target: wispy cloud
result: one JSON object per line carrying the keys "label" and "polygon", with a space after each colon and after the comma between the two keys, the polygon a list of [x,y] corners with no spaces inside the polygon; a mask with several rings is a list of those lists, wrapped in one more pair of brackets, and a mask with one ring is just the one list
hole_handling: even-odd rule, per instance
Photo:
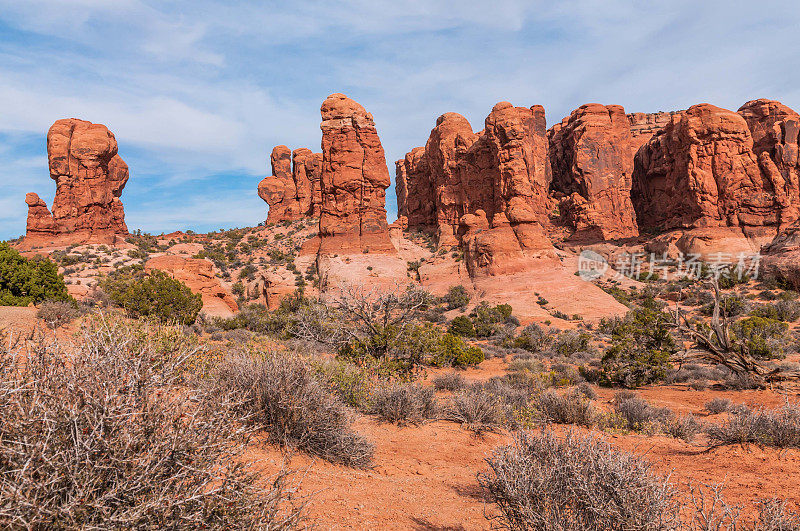
{"label": "wispy cloud", "polygon": [[[123,196],[130,225],[156,231],[258,223],[267,209],[255,194],[256,183],[268,170],[268,153],[276,143],[319,149],[319,104],[331,92],[346,92],[374,114],[390,166],[411,147],[423,144],[438,115],[448,111],[462,112],[478,130],[494,102],[508,100],[520,105],[544,104],[551,124],[584,102],[618,103],[633,111],[667,110],[707,101],[732,109],[755,97],[771,97],[800,109],[800,60],[796,52],[796,29],[800,24],[800,11],[793,0],[770,2],[768,9],[753,9],[751,1],[729,0],[646,2],[603,0],[452,2],[441,0],[230,1],[206,0],[159,2],[144,0],[0,0],[0,198],[0,239],[24,232],[24,192],[34,190],[49,201],[54,191],[44,159],[44,134],[55,119],[73,116],[107,124],[115,134],[133,175]],[[388,210],[395,209],[391,191]]]}

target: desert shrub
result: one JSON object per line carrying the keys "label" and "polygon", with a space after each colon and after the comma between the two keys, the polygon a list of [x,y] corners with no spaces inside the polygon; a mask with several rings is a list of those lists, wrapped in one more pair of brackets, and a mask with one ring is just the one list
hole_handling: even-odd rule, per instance
{"label": "desert shrub", "polygon": [[0,350],[0,527],[7,529],[215,529],[246,528],[285,529],[295,527],[301,515],[292,504],[283,472],[267,485],[241,459],[252,431],[243,426],[230,394],[214,392],[186,378],[201,353],[188,341],[171,341],[178,334],[172,330],[136,328],[99,317],[83,328],[80,341],[69,351],[39,340],[26,360],[25,371],[17,371],[13,359],[19,354],[8,350],[6,340]]}
{"label": "desert shrub", "polygon": [[433,388],[413,383],[388,383],[375,388],[372,394],[370,402],[370,412],[378,416],[380,420],[398,424],[416,424],[435,415],[437,408]]}
{"label": "desert shrub", "polygon": [[786,333],[788,329],[788,324],[777,320],[755,316],[751,316],[734,322],[730,328],[732,338],[737,349],[760,359],[779,359],[785,357],[785,351],[787,340]]}
{"label": "desert shrub", "polygon": [[793,300],[782,300],[775,303],[760,305],[751,312],[751,315],[786,322],[792,322],[800,318],[800,302]]}
{"label": "desert shrub", "polygon": [[725,398],[721,398],[717,397],[705,403],[704,408],[708,413],[713,415],[723,413],[730,411],[733,406],[732,400]]}
{"label": "desert shrub", "polygon": [[763,410],[752,411],[746,408],[734,410],[723,422],[710,424],[705,428],[711,445],[716,446],[731,444],[745,444],[750,443],[762,446],[780,448],[800,448],[800,405],[786,402],[782,407],[772,410]]}
{"label": "desert shrub", "polygon": [[433,380],[434,389],[442,391],[457,391],[466,387],[467,383],[464,377],[459,372],[449,372],[436,376]]}
{"label": "desert shrub", "polygon": [[758,519],[753,531],[796,531],[800,530],[800,506],[794,510],[790,509],[785,501],[777,499],[766,499],[760,501],[758,505]]}
{"label": "desert shrub", "polygon": [[604,385],[619,385],[631,388],[663,380],[670,366],[669,359],[678,350],[675,340],[670,331],[672,324],[671,316],[659,310],[643,307],[630,311],[624,320],[615,325],[612,331],[612,345],[606,351],[601,361],[600,382]]}
{"label": "desert shrub", "polygon": [[492,431],[501,426],[505,419],[503,408],[494,394],[485,392],[481,386],[466,388],[454,394],[442,410],[442,418],[459,423],[466,428],[479,433],[485,431]]}
{"label": "desert shrub", "polygon": [[269,335],[282,336],[286,335],[287,328],[290,324],[292,312],[288,310],[286,306],[281,306],[274,312],[269,311],[263,304],[251,304],[241,308],[237,314],[228,318],[215,317],[210,321],[215,327],[225,330],[244,329],[255,333]]}
{"label": "desert shrub", "polygon": [[592,337],[585,332],[573,331],[564,331],[556,337],[552,348],[559,354],[563,356],[568,357],[578,352],[590,350],[589,342]]}
{"label": "desert shrub", "polygon": [[364,469],[372,463],[373,445],[351,429],[352,418],[350,413],[340,399],[326,389],[315,376],[313,369],[296,356],[283,354],[265,354],[261,355],[230,355],[218,368],[216,376],[217,386],[225,392],[233,392],[240,400],[239,410],[253,424],[265,430],[276,444],[294,446],[330,461]]}
{"label": "desert shrub", "polygon": [[122,308],[133,318],[153,316],[164,322],[175,322],[188,325],[193,324],[203,305],[200,295],[194,293],[183,283],[158,270],[155,270],[144,276],[126,272],[109,276],[101,282],[101,286],[113,302]]}
{"label": "desert shrub", "polygon": [[553,336],[550,331],[535,323],[531,323],[524,328],[518,337],[514,340],[513,345],[518,348],[521,348],[534,353],[543,351],[551,345],[553,340]]}
{"label": "desert shrub", "polygon": [[667,408],[659,408],[651,406],[647,401],[637,396],[632,396],[626,393],[617,393],[614,398],[613,402],[614,412],[624,423],[623,427],[628,430],[640,432],[653,433],[659,431],[661,427],[672,415],[671,411]]}
{"label": "desert shrub", "polygon": [[479,481],[500,509],[499,523],[502,527],[518,530],[555,530],[574,531],[590,529],[621,529],[640,530],[673,529],[678,518],[678,505],[676,493],[667,481],[654,473],[644,458],[615,450],[606,442],[592,436],[568,431],[563,438],[548,430],[538,433],[518,432],[512,444],[495,449],[487,461],[491,471],[479,475]]}
{"label": "desert shrub", "polygon": [[672,414],[662,424],[662,428],[663,432],[672,437],[681,439],[687,442],[691,442],[697,434],[701,432],[703,427],[701,422],[696,419],[693,415],[689,414],[681,416]]}
{"label": "desert shrub", "polygon": [[476,335],[475,328],[471,319],[462,315],[454,318],[451,322],[448,328],[448,333],[458,336],[465,337],[473,337]]}
{"label": "desert shrub", "polygon": [[573,390],[560,394],[551,390],[543,393],[534,398],[532,406],[544,421],[562,424],[571,424],[589,427],[593,426],[597,420],[598,412],[589,399],[585,397],[583,393]]}
{"label": "desert shrub", "polygon": [[[720,311],[729,317],[733,317],[744,314],[748,311],[748,306],[747,301],[737,294],[723,295],[720,300]],[[713,300],[701,307],[701,313],[708,316],[712,315],[714,307],[714,302]]]}
{"label": "desert shrub", "polygon": [[586,382],[582,382],[576,386],[576,391],[582,394],[586,398],[590,400],[595,400],[598,396],[596,392],[591,385]]}
{"label": "desert shrub", "polygon": [[49,328],[55,329],[65,325],[78,318],[81,314],[79,307],[74,301],[55,301],[50,300],[42,302],[37,311],[37,318],[42,319],[46,323]]}
{"label": "desert shrub", "polygon": [[334,359],[335,360],[326,359],[317,361],[313,366],[328,389],[334,393],[349,406],[365,411],[369,409],[369,398],[377,380],[377,374],[365,367],[355,365],[344,360]]}
{"label": "desert shrub", "polygon": [[58,267],[52,261],[40,258],[28,259],[4,242],[0,242],[0,305],[17,306],[26,306],[39,303],[46,300],[59,301],[67,301],[71,300],[62,276],[58,275]]}
{"label": "desert shrub", "polygon": [[507,304],[502,304],[492,307],[483,300],[470,314],[475,330],[476,337],[489,337],[495,334],[501,327],[501,325],[510,319],[512,310],[511,306]]}
{"label": "desert shrub", "polygon": [[460,337],[447,333],[442,336],[439,340],[432,357],[433,364],[437,366],[445,366],[462,367],[476,365],[485,359],[483,352],[479,347],[469,345]]}
{"label": "desert shrub", "polygon": [[444,296],[444,301],[448,309],[461,309],[466,307],[469,303],[471,298],[468,292],[464,286],[459,285],[457,286],[453,286],[449,288],[447,295]]}

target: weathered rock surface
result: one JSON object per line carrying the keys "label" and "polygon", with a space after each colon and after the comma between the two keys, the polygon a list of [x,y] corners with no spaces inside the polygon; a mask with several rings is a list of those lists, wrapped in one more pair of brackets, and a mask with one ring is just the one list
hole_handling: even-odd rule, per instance
{"label": "weathered rock surface", "polygon": [[647,143],[655,134],[659,132],[672,120],[673,116],[682,114],[685,111],[671,111],[670,112],[640,113],[641,112],[626,114],[630,124],[630,130],[634,156],[640,147]]}
{"label": "weathered rock surface", "polygon": [[400,216],[406,219],[409,227],[436,230],[439,246],[461,245],[470,274],[496,274],[522,269],[529,253],[552,249],[541,225],[548,220],[547,191],[550,179],[544,110],[541,106],[515,107],[506,101],[496,104],[485,121],[485,129],[477,135],[467,120],[457,113],[447,113],[439,117],[424,149],[416,148],[397,164],[398,182],[403,182],[399,198]]}
{"label": "weathered rock surface", "polygon": [[800,289],[800,223],[795,223],[777,235],[771,243],[763,248],[763,256],[761,263],[760,275],[779,279],[789,284],[795,289]]}
{"label": "weathered rock surface", "polygon": [[746,103],[737,111],[745,120],[750,130],[753,141],[753,148],[760,166],[773,188],[780,226],[788,226],[800,217],[800,160],[799,155],[800,116],[793,110],[777,101],[762,99],[758,99]]}
{"label": "weathered rock surface", "polygon": [[160,270],[187,285],[192,292],[201,294],[203,305],[203,312],[212,316],[229,316],[238,311],[238,306],[231,293],[226,290],[214,274],[212,262],[206,259],[200,259],[186,258],[174,255],[163,255],[150,258],[145,265],[145,271]]}
{"label": "weathered rock surface", "polygon": [[323,102],[321,109],[322,151],[320,237],[319,254],[349,254],[367,252],[395,253],[389,237],[385,206],[385,191],[391,183],[382,146],[379,139],[372,115],[356,102],[342,94],[332,94]]}
{"label": "weathered rock surface", "polygon": [[322,154],[313,152],[306,148],[299,148],[291,152],[288,147],[281,145],[275,147],[270,155],[272,175],[259,182],[258,191],[259,195],[269,206],[267,221],[271,223],[285,221],[293,221],[308,217],[319,217],[321,207],[321,182]]}
{"label": "weathered rock surface", "polygon": [[55,122],[48,132],[47,143],[50,176],[56,183],[56,192],[51,213],[37,194],[28,194],[26,201],[29,207],[27,230],[24,246],[51,245],[66,245],[74,243],[99,243],[114,244],[119,236],[129,234],[124,219],[123,205],[119,199],[129,177],[128,166],[117,153],[118,145],[114,135],[103,125],[76,119],[63,119]]}
{"label": "weathered rock surface", "polygon": [[662,132],[654,136],[636,155],[632,196],[640,228],[655,230],[684,228],[737,226],[741,227],[776,226],[780,219],[779,202],[775,192],[776,180],[761,171],[748,124],[740,114],[707,104],[700,104],[671,119]]}
{"label": "weathered rock surface", "polygon": [[630,196],[633,169],[634,145],[631,135],[631,125],[622,106],[614,105],[586,104],[577,109],[548,132],[550,161],[553,175],[552,190],[564,196],[559,206],[562,215],[575,232],[572,238],[592,240],[612,240],[638,236],[638,229]]}

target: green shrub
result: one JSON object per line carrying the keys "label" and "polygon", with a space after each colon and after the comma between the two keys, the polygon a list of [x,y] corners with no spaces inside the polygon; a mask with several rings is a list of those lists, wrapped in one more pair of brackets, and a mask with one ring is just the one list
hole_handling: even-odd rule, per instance
{"label": "green shrub", "polygon": [[787,322],[792,322],[797,320],[800,316],[800,303],[792,300],[783,300],[770,304],[766,304],[759,306],[751,312],[752,316],[760,317]]}
{"label": "green shrub", "polygon": [[449,289],[447,294],[444,298],[444,301],[449,309],[465,308],[469,303],[471,298],[468,292],[464,286],[459,285],[457,286],[453,286]]}
{"label": "green shrub", "polygon": [[675,340],[670,331],[672,320],[671,316],[661,311],[650,308],[637,308],[627,314],[626,318],[614,324],[612,331],[612,345],[606,351],[601,361],[600,383],[604,385],[620,385],[631,388],[663,380],[670,366],[669,359],[678,349]]}
{"label": "green shrub", "polygon": [[555,351],[562,356],[568,357],[578,352],[583,352],[590,349],[590,345],[589,343],[591,336],[585,332],[571,331],[565,331],[556,337],[553,347]]}
{"label": "green shrub", "polygon": [[507,304],[502,304],[491,307],[484,301],[479,304],[470,314],[474,325],[475,331],[477,337],[489,337],[495,334],[500,327],[499,325],[507,321],[511,318],[512,307]]}
{"label": "green shrub", "polygon": [[432,361],[434,365],[441,366],[447,366],[462,367],[467,366],[476,365],[485,360],[484,352],[478,347],[467,345],[461,337],[447,333],[442,336],[440,340]]}
{"label": "green shrub", "polygon": [[175,322],[186,325],[193,324],[203,305],[200,294],[195,294],[183,283],[170,277],[164,272],[155,270],[146,275],[141,275],[126,273],[116,274],[106,278],[101,284],[102,288],[113,302],[125,310],[131,317],[150,316],[156,317],[163,322]]}
{"label": "green shrub", "polygon": [[513,340],[513,346],[527,350],[534,353],[543,351],[552,343],[553,339],[552,333],[536,323],[531,323],[523,329],[519,336]]}
{"label": "green shrub", "polygon": [[788,324],[774,319],[752,316],[734,322],[731,326],[731,335],[737,348],[741,351],[746,352],[757,358],[766,359],[779,359],[785,357],[785,343],[787,342],[786,333],[788,329]]}
{"label": "green shrub", "polygon": [[448,333],[458,336],[465,337],[474,337],[476,334],[474,325],[471,319],[463,315],[455,317],[448,328]]}
{"label": "green shrub", "polygon": [[67,301],[71,300],[62,276],[59,275],[57,265],[49,260],[40,258],[28,259],[4,242],[0,242],[0,305],[17,306],[26,306],[39,303],[46,300],[57,301]]}

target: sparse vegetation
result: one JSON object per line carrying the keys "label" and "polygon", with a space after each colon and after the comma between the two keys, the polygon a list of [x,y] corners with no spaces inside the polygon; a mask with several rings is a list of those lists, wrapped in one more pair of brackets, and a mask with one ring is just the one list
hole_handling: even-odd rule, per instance
{"label": "sparse vegetation", "polygon": [[552,529],[571,530],[600,529],[675,529],[679,507],[675,491],[666,480],[655,474],[644,459],[615,450],[607,443],[590,435],[581,435],[569,430],[563,438],[546,429],[540,433],[518,432],[512,444],[496,449],[488,460],[490,472],[479,475],[479,481],[500,509],[499,525],[509,529]]}
{"label": "sparse vegetation", "polygon": [[28,355],[24,371],[13,362],[22,345],[0,340],[0,493],[0,527],[13,529],[188,528],[242,528],[289,529],[301,522],[300,504],[293,504],[285,472],[265,484],[240,458],[252,434],[236,411],[236,400],[227,393],[212,392],[191,380],[194,365],[203,355],[202,349],[178,337],[171,331],[131,325],[97,316],[86,325],[74,350],[64,351],[55,343],[39,340]]}

